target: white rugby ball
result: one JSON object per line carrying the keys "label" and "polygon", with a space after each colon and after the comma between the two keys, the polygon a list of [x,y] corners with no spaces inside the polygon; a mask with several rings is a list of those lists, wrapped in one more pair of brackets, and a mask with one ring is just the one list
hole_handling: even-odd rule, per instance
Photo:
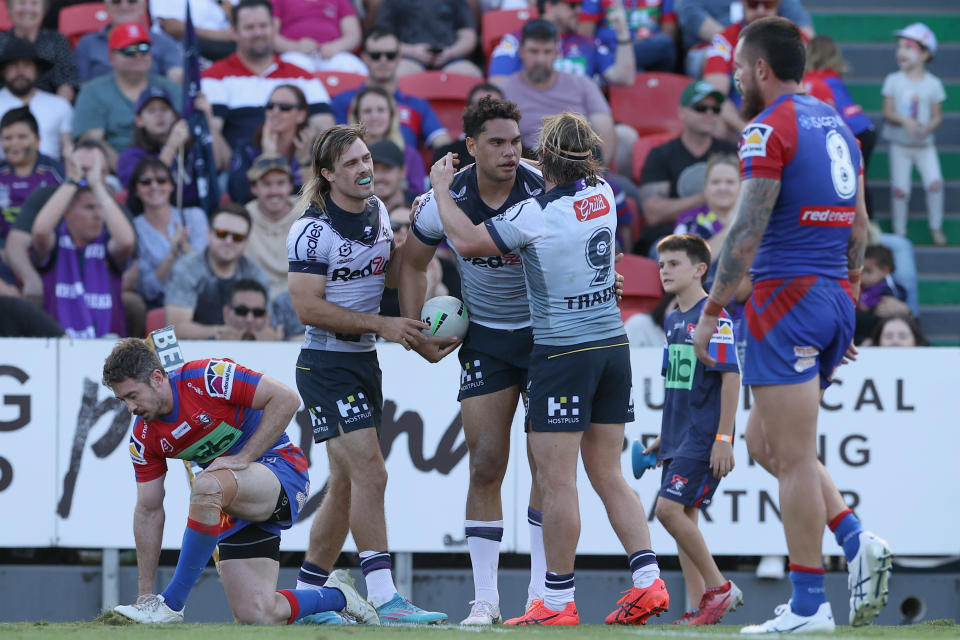
{"label": "white rugby ball", "polygon": [[424,304],[420,315],[423,322],[429,325],[429,328],[421,330],[424,334],[434,336],[463,338],[466,334],[469,321],[468,313],[464,304],[460,299],[452,296],[438,296],[427,300]]}

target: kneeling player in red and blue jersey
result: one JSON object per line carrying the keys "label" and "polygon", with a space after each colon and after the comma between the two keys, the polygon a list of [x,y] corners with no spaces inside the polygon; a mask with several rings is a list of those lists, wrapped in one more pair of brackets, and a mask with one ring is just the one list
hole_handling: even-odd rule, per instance
{"label": "kneeling player in red and blue jersey", "polygon": [[[142,340],[128,337],[117,344],[103,366],[103,381],[137,418],[130,439],[130,452],[138,485],[134,524],[138,564],[138,598],[136,604],[117,606],[116,612],[139,623],[182,623],[185,602],[219,542],[223,585],[236,620],[249,624],[284,624],[321,611],[343,611],[361,621],[379,623],[375,609],[357,593],[348,574],[331,575],[324,590],[277,590],[280,532],[293,525],[310,491],[305,454],[290,442],[284,431],[299,407],[300,397],[290,388],[266,376],[225,359],[194,360],[167,375],[156,353]],[[186,528],[174,577],[161,595],[153,595],[164,521],[163,503],[167,458],[180,458],[206,467],[193,482]]]}
{"label": "kneeling player in red and blue jersey", "polygon": [[867,237],[867,214],[864,199],[862,157],[853,134],[834,108],[802,93],[801,81],[805,63],[804,43],[797,27],[783,18],[763,18],[743,29],[734,56],[745,116],[752,119],[743,130],[739,151],[743,181],[735,220],[723,245],[713,286],[696,327],[694,342],[698,359],[712,367],[715,361],[707,349],[721,310],[749,267],[755,288],[745,310],[748,330],[742,383],[751,386],[755,402],[745,433],[751,456],[778,478],[780,505],[789,554],[793,592],[789,605],[778,607],[776,617],[760,625],[745,626],[743,633],[804,633],[835,630],[835,621],[825,596],[821,546],[823,525],[828,522],[848,560],[851,625],[867,624],[886,604],[892,554],[886,542],[864,530],[816,456],[817,418],[820,398],[838,366],[857,353],[852,347],[855,306]]}

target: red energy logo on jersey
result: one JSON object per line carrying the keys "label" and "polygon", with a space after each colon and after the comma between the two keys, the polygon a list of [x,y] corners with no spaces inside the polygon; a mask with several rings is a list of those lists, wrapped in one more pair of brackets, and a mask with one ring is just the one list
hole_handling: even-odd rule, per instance
{"label": "red energy logo on jersey", "polygon": [[809,206],[800,208],[799,225],[804,226],[845,227],[852,226],[856,215],[855,207],[824,207]]}
{"label": "red energy logo on jersey", "polygon": [[597,194],[578,200],[573,203],[573,209],[580,221],[585,221],[605,215],[610,211],[609,204],[602,194]]}

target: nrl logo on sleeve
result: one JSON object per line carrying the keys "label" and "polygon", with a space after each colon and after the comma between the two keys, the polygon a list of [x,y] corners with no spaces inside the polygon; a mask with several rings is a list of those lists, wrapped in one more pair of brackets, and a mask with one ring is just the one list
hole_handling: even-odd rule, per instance
{"label": "nrl logo on sleeve", "polygon": [[609,204],[602,194],[596,194],[586,198],[578,200],[573,203],[573,209],[576,214],[578,219],[582,222],[605,215],[611,210]]}
{"label": "nrl logo on sleeve", "polygon": [[234,380],[235,364],[231,362],[212,360],[207,364],[204,375],[206,391],[211,397],[228,399],[231,397],[232,385]]}
{"label": "nrl logo on sleeve", "polygon": [[761,123],[754,123],[746,126],[741,137],[738,155],[741,160],[750,157],[766,157],[766,153],[767,143],[774,129],[769,125]]}

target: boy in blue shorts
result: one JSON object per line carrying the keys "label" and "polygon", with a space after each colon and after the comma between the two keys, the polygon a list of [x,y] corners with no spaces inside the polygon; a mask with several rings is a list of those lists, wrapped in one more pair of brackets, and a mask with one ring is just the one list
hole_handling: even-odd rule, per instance
{"label": "boy in blue shorts", "polygon": [[693,334],[707,296],[703,283],[711,262],[710,248],[702,238],[689,234],[667,236],[658,245],[660,278],[665,292],[675,294],[679,308],[668,315],[664,321],[665,341],[662,374],[666,379],[661,434],[643,453],[658,450],[658,461],[662,466],[661,487],[655,510],[657,517],[677,543],[689,603],[699,602],[698,608],[686,612],[674,624],[701,625],[718,623],[725,613],[734,610],[743,603],[742,591],[721,574],[698,528],[698,510],[709,505],[719,482],[734,466],[733,444],[734,422],[740,385],[732,319],[723,311],[709,343],[709,350],[717,364],[708,367],[698,361],[694,353]]}

